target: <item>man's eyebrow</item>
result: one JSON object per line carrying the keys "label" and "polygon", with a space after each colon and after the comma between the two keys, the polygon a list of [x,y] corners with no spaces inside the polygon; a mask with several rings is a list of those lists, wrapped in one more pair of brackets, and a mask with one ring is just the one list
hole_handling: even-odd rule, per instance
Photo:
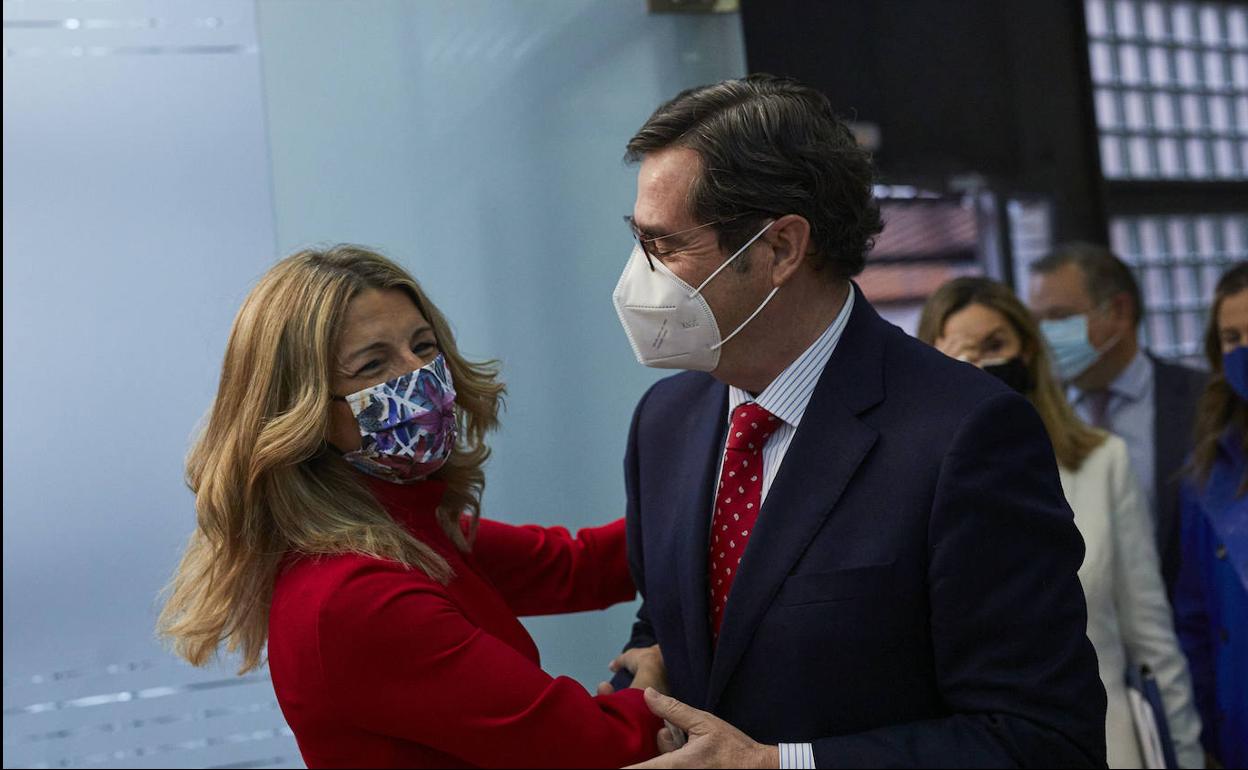
{"label": "man's eyebrow", "polygon": [[643,224],[635,219],[630,217],[630,219],[639,233],[647,239],[653,239],[666,237],[663,231],[650,224]]}
{"label": "man's eyebrow", "polygon": [[669,251],[674,247],[679,248],[689,244],[689,239],[695,233],[685,232],[680,232],[663,235],[664,234],[653,234],[653,231],[641,230],[647,240],[655,241],[662,240]]}

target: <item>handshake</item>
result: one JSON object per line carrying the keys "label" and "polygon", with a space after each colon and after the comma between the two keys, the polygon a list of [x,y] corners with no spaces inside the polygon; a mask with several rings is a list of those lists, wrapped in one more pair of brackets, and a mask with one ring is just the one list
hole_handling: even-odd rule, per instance
{"label": "handshake", "polygon": [[[779,766],[779,747],[759,744],[731,725],[709,713],[691,707],[669,696],[665,664],[658,644],[649,647],[628,649],[611,661],[607,666],[614,674],[625,670],[633,675],[630,687],[644,690],[646,704],[654,714],[665,720],[665,727],[658,732],[657,739],[660,755],[646,762],[630,766],[636,768],[721,767],[743,767],[774,768]],[[611,695],[617,690],[610,682],[604,681],[597,685],[597,695]]]}

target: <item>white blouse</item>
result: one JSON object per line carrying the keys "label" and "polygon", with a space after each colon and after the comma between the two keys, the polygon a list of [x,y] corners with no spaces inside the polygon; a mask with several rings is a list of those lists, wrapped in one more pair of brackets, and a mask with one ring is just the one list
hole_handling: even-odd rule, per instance
{"label": "white blouse", "polygon": [[1143,766],[1126,694],[1125,675],[1129,661],[1134,665],[1148,664],[1157,680],[1180,767],[1203,768],[1205,758],[1199,740],[1201,725],[1195,707],[1190,676],[1174,630],[1171,608],[1166,598],[1152,532],[1151,520],[1143,492],[1131,467],[1125,441],[1109,434],[1105,442],[1088,456],[1077,472],[1060,467],[1061,483],[1085,543],[1085,558],[1078,572],[1088,605],[1088,635],[1097,653],[1100,675],[1107,693],[1106,737],[1109,768]]}

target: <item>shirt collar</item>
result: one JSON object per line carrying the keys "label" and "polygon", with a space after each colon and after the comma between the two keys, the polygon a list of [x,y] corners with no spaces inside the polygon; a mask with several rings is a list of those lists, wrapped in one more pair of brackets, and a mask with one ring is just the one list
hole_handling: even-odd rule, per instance
{"label": "shirt collar", "polygon": [[[1111,394],[1123,397],[1132,402],[1142,399],[1146,396],[1153,378],[1153,370],[1150,361],[1141,348],[1119,375],[1108,385],[1107,389]],[[1081,401],[1085,394],[1083,391],[1072,385],[1069,390],[1068,397],[1074,402]]]}
{"label": "shirt collar", "polygon": [[814,389],[846,326],[855,300],[855,290],[851,282],[845,303],[835,319],[809,347],[800,355],[770,384],[755,399],[749,392],[734,386],[729,387],[729,414],[742,404],[753,401],[773,415],[795,428],[799,425],[805,410],[813,394]]}

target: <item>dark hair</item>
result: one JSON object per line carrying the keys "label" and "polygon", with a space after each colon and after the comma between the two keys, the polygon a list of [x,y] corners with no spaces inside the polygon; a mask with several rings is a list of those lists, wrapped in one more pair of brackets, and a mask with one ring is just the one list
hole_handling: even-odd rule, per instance
{"label": "dark hair", "polygon": [[1061,244],[1049,254],[1031,264],[1030,269],[1032,273],[1049,274],[1068,264],[1074,264],[1081,269],[1085,277],[1085,287],[1094,302],[1101,304],[1121,293],[1127,293],[1132,301],[1133,323],[1138,327],[1142,316],[1143,308],[1139,286],[1129,267],[1106,247],[1096,244],[1078,241]]}
{"label": "dark hair", "polygon": [[[1201,483],[1207,481],[1216,459],[1218,441],[1225,430],[1233,425],[1237,428],[1244,451],[1248,454],[1248,405],[1234,393],[1226,379],[1223,369],[1223,356],[1218,324],[1218,316],[1222,303],[1227,297],[1248,289],[1248,261],[1241,261],[1225,272],[1217,283],[1204,338],[1205,353],[1211,367],[1212,375],[1200,400],[1197,413],[1192,467]],[[1240,482],[1239,493],[1248,492],[1248,472]]]}
{"label": "dark hair", "polygon": [[862,270],[874,237],[884,228],[872,191],[874,173],[869,154],[857,144],[847,125],[835,116],[827,96],[794,80],[759,74],[685,90],[656,110],[627,145],[626,160],[635,163],[651,152],[677,146],[691,148],[700,157],[702,169],[690,192],[691,213],[700,223],[736,218],[718,226],[720,247],[735,250],[756,231],[763,219],[798,213],[809,222],[816,270],[828,265],[837,278],[849,278]]}

